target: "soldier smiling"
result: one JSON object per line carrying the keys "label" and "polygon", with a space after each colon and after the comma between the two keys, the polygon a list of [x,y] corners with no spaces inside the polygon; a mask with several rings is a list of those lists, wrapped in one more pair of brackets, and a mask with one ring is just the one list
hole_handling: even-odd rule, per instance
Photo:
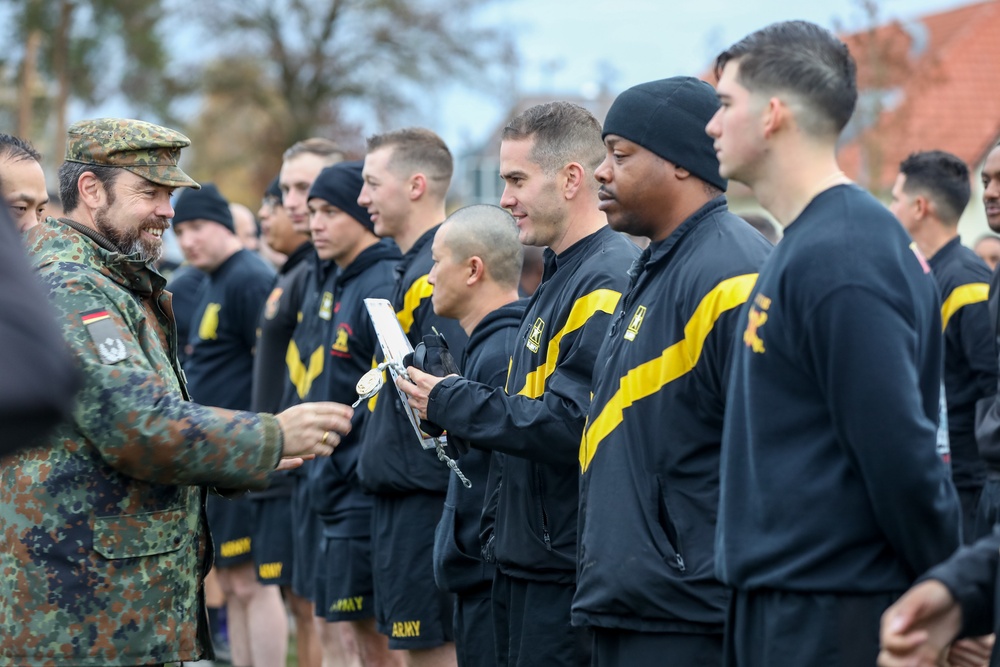
{"label": "soldier smiling", "polygon": [[0,663],[30,665],[150,665],[212,657],[201,586],[210,552],[203,506],[208,487],[247,488],[262,485],[271,470],[299,465],[302,456],[329,455],[350,427],[351,408],[333,403],[303,404],[275,416],[205,407],[189,402],[176,358],[177,344],[169,292],[164,291],[165,280],[150,265],[162,252],[161,235],[173,213],[169,197],[175,188],[199,186],[176,165],[187,138],[175,131],[136,120],[98,119],[70,126],[65,164],[60,169],[61,194],[67,213],[63,220],[48,219],[25,236],[34,266],[59,316],[63,335],[81,370],[83,385],[71,420],[57,428],[43,446],[28,449],[8,460],[0,473],[0,530],[4,543],[0,563]]}

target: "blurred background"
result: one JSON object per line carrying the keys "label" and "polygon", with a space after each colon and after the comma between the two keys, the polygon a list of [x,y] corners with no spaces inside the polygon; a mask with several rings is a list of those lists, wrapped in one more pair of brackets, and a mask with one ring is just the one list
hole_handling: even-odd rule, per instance
{"label": "blurred background", "polygon": [[[615,95],[632,84],[678,74],[701,76],[714,83],[713,56],[746,33],[775,21],[800,17],[824,25],[846,38],[858,61],[862,95],[840,155],[848,174],[877,194],[886,197],[899,161],[912,151],[937,147],[957,153],[977,172],[983,158],[1000,134],[1000,0],[826,0],[814,3],[791,0],[604,0],[12,0],[0,0],[0,128],[31,140],[43,154],[50,188],[63,152],[65,127],[76,120],[104,115],[142,118],[181,129],[194,141],[181,164],[194,178],[215,181],[229,199],[256,208],[265,187],[278,170],[284,148],[313,134],[331,137],[359,156],[367,134],[406,125],[428,126],[446,138],[458,161],[449,203],[497,202],[502,188],[497,171],[500,129],[510,116],[533,103],[567,98],[585,105],[601,118]],[[962,228],[968,242],[984,226],[979,199],[975,197]],[[729,191],[736,210],[755,210],[750,194],[736,186]]]}

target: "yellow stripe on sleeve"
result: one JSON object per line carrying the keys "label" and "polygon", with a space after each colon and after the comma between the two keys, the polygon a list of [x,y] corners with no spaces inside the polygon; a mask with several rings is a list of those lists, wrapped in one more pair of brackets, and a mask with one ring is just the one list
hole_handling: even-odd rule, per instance
{"label": "yellow stripe on sleeve", "polygon": [[405,295],[402,309],[397,312],[397,318],[405,334],[409,334],[414,321],[414,312],[423,300],[431,296],[433,291],[433,287],[428,280],[428,275],[424,275],[414,281],[408,289]]}
{"label": "yellow stripe on sleeve", "polygon": [[620,380],[620,386],[595,419],[587,425],[581,443],[579,459],[582,471],[586,471],[599,445],[623,420],[623,412],[635,402],[656,393],[668,384],[690,372],[697,364],[705,341],[713,329],[716,322],[723,313],[739,306],[748,299],[757,278],[757,274],[746,274],[722,281],[703,298],[684,328],[684,338],[663,350],[660,356],[629,370]]}
{"label": "yellow stripe on sleeve", "polygon": [[987,301],[989,292],[989,285],[986,283],[969,283],[955,288],[948,296],[945,300],[941,309],[942,325],[942,332],[946,329],[949,321],[954,314],[963,307],[972,304]]}
{"label": "yellow stripe on sleeve", "polygon": [[553,373],[558,361],[560,344],[564,336],[569,334],[585,325],[592,315],[598,312],[612,314],[621,296],[619,292],[608,289],[598,289],[576,300],[563,327],[549,342],[544,363],[535,370],[528,373],[526,377],[524,386],[518,393],[534,399],[540,397],[544,391],[547,379]]}

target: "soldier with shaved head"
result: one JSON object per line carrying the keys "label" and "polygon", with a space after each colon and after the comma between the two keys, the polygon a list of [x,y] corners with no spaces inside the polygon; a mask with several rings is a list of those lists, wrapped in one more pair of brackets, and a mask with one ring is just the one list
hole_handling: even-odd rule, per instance
{"label": "soldier with shaved head", "polygon": [[[509,358],[527,300],[518,302],[518,286],[524,253],[513,217],[503,209],[489,205],[476,205],[461,209],[452,214],[437,231],[432,247],[433,266],[428,279],[434,287],[432,302],[437,315],[458,321],[470,338],[459,365],[465,377],[492,387],[502,387],[506,381]],[[495,664],[495,646],[492,623],[491,593],[495,564],[483,561],[479,522],[485,502],[491,455],[488,450],[476,449],[474,441],[471,448],[460,456],[461,468],[473,485],[466,489],[455,475],[450,478],[444,511],[435,534],[434,572],[438,587],[456,595],[454,629],[459,667],[488,667]]]}
{"label": "soldier with shaved head", "polygon": [[506,387],[492,387],[460,377],[439,378],[411,368],[411,382],[398,381],[421,416],[458,435],[494,452],[493,468],[503,475],[496,488],[496,513],[485,524],[496,528],[485,548],[497,558],[492,601],[498,663],[512,667],[576,665],[589,663],[591,646],[587,631],[570,626],[570,608],[577,576],[577,513],[580,441],[591,396],[591,378],[610,319],[628,279],[626,271],[638,254],[637,247],[609,226],[605,213],[599,209],[598,184],[593,175],[604,155],[600,123],[586,110],[569,102],[552,102],[527,109],[504,128],[500,149],[501,174],[506,184],[499,204],[511,210],[522,243],[544,247],[544,277],[523,317],[511,356]]}

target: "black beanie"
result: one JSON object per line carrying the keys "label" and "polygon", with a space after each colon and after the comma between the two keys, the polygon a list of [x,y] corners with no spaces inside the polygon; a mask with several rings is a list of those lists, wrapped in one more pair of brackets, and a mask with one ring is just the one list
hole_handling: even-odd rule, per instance
{"label": "black beanie", "polygon": [[366,209],[360,206],[357,201],[363,184],[362,171],[363,161],[349,161],[339,163],[323,169],[313,182],[308,195],[308,199],[319,198],[347,213],[361,224],[370,230],[374,231],[374,226]]}
{"label": "black beanie", "polygon": [[636,85],[620,94],[609,109],[604,125],[602,136],[614,134],[642,146],[666,160],[685,169],[700,179],[725,191],[727,187],[727,180],[719,175],[719,165],[712,141],[704,129],[720,106],[716,92],[708,83],[692,77],[674,77]]}
{"label": "black beanie", "polygon": [[210,183],[204,183],[201,189],[197,190],[186,188],[178,198],[174,207],[173,226],[192,220],[210,220],[218,223],[235,233],[234,223],[228,202],[222,196],[215,185]]}
{"label": "black beanie", "polygon": [[264,197],[272,197],[279,203],[283,203],[283,195],[279,183],[279,176],[276,176],[267,187],[264,193]]}

